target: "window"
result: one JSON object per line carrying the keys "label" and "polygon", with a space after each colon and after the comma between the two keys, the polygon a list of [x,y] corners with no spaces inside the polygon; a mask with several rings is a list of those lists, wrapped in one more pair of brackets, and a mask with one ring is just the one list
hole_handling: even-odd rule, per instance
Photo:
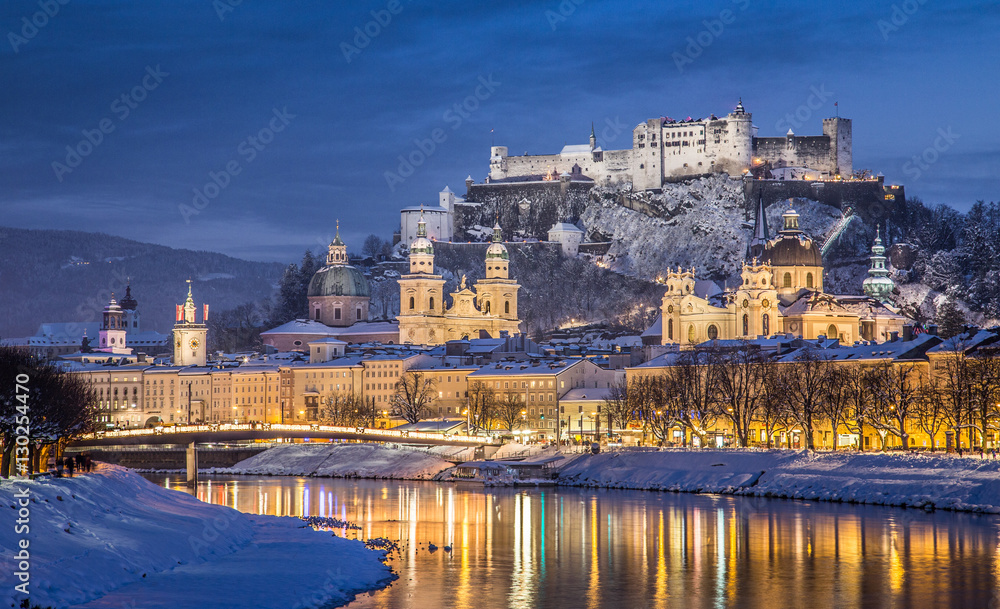
{"label": "window", "polygon": [[806,287],[808,288],[812,288],[813,286],[813,274],[811,273],[807,273],[806,280]]}
{"label": "window", "polygon": [[787,272],[786,272],[783,277],[783,283],[782,287],[787,288],[793,287],[792,286],[792,281],[791,274]]}
{"label": "window", "polygon": [[510,314],[510,303],[509,301],[505,301],[504,309],[504,313],[506,314]]}
{"label": "window", "polygon": [[359,320],[363,319],[362,318],[362,310],[360,307],[356,309],[356,318]]}
{"label": "window", "polygon": [[688,330],[688,342],[690,343],[694,343],[696,338],[695,329],[694,325],[689,325]]}
{"label": "window", "polygon": [[341,308],[338,307],[334,309],[334,319],[339,320],[341,319]]}
{"label": "window", "polygon": [[707,330],[709,340],[716,340],[718,337],[718,329],[714,324],[709,326]]}
{"label": "window", "polygon": [[414,297],[411,296],[409,299],[409,309],[412,310],[415,308],[415,304]]}
{"label": "window", "polygon": [[314,319],[318,321],[319,319],[320,321],[320,308],[317,307],[314,311]]}
{"label": "window", "polygon": [[769,320],[769,314],[763,314],[762,319],[762,333],[765,337],[770,335]]}
{"label": "window", "polygon": [[742,334],[745,336],[749,335],[749,319],[747,314],[744,314],[742,318]]}
{"label": "window", "polygon": [[673,320],[671,319],[669,320],[668,321],[668,339],[673,340],[674,336],[673,327]]}
{"label": "window", "polygon": [[484,305],[484,312],[485,314],[489,314],[491,312],[490,301],[486,301]]}
{"label": "window", "polygon": [[434,310],[435,307],[434,298],[432,295],[429,300],[429,308],[430,310]]}
{"label": "window", "polygon": [[833,324],[831,324],[828,329],[827,339],[834,339],[839,337],[839,332],[837,326]]}

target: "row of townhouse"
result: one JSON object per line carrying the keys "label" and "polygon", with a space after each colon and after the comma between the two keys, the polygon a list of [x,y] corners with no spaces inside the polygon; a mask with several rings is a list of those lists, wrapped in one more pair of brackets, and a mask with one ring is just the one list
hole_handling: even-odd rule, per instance
{"label": "row of townhouse", "polygon": [[70,371],[87,377],[97,398],[97,424],[107,427],[131,428],[162,424],[249,422],[274,423],[302,423],[320,420],[324,415],[322,405],[337,394],[356,394],[373,402],[382,426],[388,424],[399,381],[408,372],[418,373],[432,384],[432,396],[426,418],[459,418],[465,415],[470,386],[479,382],[501,396],[512,393],[524,401],[522,428],[553,438],[560,420],[587,416],[589,430],[591,411],[585,413],[578,403],[568,410],[562,400],[574,390],[590,389],[603,396],[624,372],[607,370],[587,359],[508,361],[475,366],[458,358],[411,351],[391,351],[372,355],[345,355],[326,361],[287,363],[251,362],[229,367],[123,366],[76,364]]}

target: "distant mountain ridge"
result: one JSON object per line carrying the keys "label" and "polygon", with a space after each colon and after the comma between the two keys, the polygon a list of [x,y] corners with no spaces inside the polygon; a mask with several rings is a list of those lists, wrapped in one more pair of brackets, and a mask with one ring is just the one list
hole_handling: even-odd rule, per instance
{"label": "distant mountain ridge", "polygon": [[285,264],[247,261],[212,252],[177,249],[99,233],[58,230],[38,230],[0,227],[0,338],[21,337],[33,334],[42,322],[97,322],[112,293],[120,300],[129,281],[141,315],[143,329],[167,332],[174,322],[175,304],[182,304],[186,295],[186,279],[192,279],[196,303],[209,303],[211,311],[220,312],[250,301],[257,301],[272,296],[285,268]]}

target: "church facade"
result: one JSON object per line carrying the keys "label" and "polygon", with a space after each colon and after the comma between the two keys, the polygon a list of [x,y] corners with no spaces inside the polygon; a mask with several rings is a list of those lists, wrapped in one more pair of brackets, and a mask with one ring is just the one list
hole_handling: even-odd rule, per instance
{"label": "church facade", "polygon": [[444,298],[445,278],[435,273],[433,243],[428,239],[425,220],[421,218],[417,226],[417,235],[410,245],[409,258],[410,272],[398,280],[400,290],[399,343],[424,344],[442,344],[446,341],[467,338],[478,338],[484,331],[492,337],[498,337],[503,333],[514,334],[519,331],[520,323],[517,312],[519,284],[509,277],[509,254],[503,243],[499,224],[494,227],[493,239],[487,250],[485,258],[486,276],[469,289],[463,277],[458,291],[451,293],[451,306],[447,305]]}
{"label": "church facade", "polygon": [[[690,346],[710,340],[744,339],[748,340],[782,334],[790,334],[799,338],[816,339],[822,336],[848,345],[861,340],[885,341],[901,330],[906,320],[886,304],[884,296],[894,287],[881,285],[880,299],[870,296],[835,296],[824,292],[822,259],[818,245],[799,230],[799,215],[791,208],[783,216],[783,228],[774,239],[769,237],[763,206],[759,202],[754,233],[742,268],[740,286],[723,294],[718,302],[695,294],[695,269],[667,271],[666,290],[661,306],[662,336],[661,343]],[[875,255],[870,273],[882,282],[889,282],[883,262]],[[875,249],[882,250],[879,238]]]}

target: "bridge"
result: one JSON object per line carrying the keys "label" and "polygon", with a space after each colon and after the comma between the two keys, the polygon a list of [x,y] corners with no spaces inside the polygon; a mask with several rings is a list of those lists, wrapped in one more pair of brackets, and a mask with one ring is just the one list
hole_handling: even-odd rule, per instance
{"label": "bridge", "polygon": [[388,442],[406,444],[473,446],[499,444],[499,439],[490,436],[431,433],[401,430],[334,426],[315,424],[271,424],[250,423],[246,424],[220,424],[186,425],[97,432],[79,437],[70,444],[74,448],[110,446],[165,444],[183,445],[225,443],[248,441],[286,439],[336,439],[375,442]]}

